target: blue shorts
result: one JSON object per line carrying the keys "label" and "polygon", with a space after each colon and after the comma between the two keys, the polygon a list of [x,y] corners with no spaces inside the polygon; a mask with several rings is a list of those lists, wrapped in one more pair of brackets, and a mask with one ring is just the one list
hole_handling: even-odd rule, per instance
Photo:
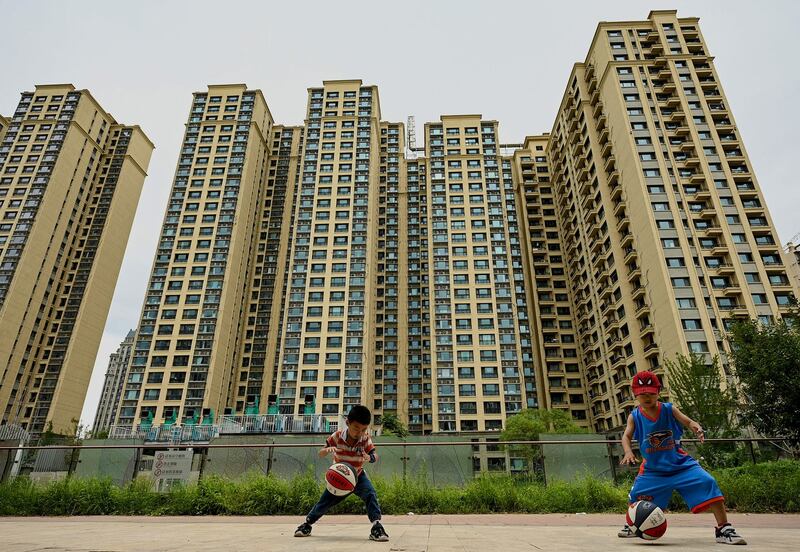
{"label": "blue shorts", "polygon": [[684,470],[669,473],[648,471],[646,469],[636,477],[632,488],[629,494],[629,501],[632,503],[639,500],[646,500],[654,503],[662,509],[666,509],[672,496],[673,490],[677,490],[683,498],[693,513],[699,513],[706,509],[715,502],[724,500],[723,495],[714,478],[699,465],[695,465]]}

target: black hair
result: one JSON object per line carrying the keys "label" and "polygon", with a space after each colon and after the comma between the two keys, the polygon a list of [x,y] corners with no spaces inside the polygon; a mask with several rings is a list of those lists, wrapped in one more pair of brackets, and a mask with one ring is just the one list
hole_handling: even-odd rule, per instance
{"label": "black hair", "polygon": [[355,422],[366,425],[369,425],[371,421],[371,413],[369,409],[365,406],[361,405],[354,405],[350,410],[347,416],[347,420],[351,422]]}

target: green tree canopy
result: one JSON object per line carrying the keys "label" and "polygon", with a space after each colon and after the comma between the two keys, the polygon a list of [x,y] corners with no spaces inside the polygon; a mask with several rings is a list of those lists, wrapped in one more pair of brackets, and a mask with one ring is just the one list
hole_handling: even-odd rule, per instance
{"label": "green tree canopy", "polygon": [[390,413],[385,413],[382,418],[382,431],[384,435],[394,435],[403,438],[408,437],[410,433],[405,424],[394,414]]}
{"label": "green tree canopy", "polygon": [[734,325],[728,337],[732,350],[732,358],[736,373],[746,398],[746,420],[762,435],[800,439],[800,352],[800,331],[795,324],[790,324],[783,320],[766,325],[750,319]]}
{"label": "green tree canopy", "polygon": [[732,437],[738,434],[738,414],[739,406],[735,389],[729,387],[723,382],[718,357],[714,355],[711,365],[707,365],[701,355],[692,353],[688,356],[677,354],[674,360],[665,359],[666,370],[669,377],[670,392],[682,411],[688,416],[699,423],[704,428],[707,437],[713,438]]}

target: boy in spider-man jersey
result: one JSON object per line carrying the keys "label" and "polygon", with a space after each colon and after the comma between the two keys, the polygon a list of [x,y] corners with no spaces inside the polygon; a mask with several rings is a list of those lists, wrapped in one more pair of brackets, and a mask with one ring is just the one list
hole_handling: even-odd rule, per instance
{"label": "boy in spider-man jersey", "polygon": [[[629,495],[630,504],[642,499],[652,502],[666,510],[673,491],[678,490],[694,514],[711,509],[718,523],[715,530],[716,542],[726,544],[747,544],[727,520],[723,495],[714,478],[680,447],[682,425],[693,431],[702,443],[705,434],[699,423],[692,420],[671,403],[662,403],[657,399],[662,385],[653,372],[645,371],[634,375],[632,382],[632,390],[640,405],[629,414],[622,441],[624,456],[620,464],[635,464],[637,461],[631,448],[631,438],[635,438],[639,444],[643,460]],[[626,525],[617,535],[623,538],[636,537],[634,531]]]}

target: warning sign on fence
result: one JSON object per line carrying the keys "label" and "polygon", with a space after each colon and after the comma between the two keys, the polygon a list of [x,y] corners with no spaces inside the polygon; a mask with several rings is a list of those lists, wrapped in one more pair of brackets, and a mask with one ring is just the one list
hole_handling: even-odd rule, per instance
{"label": "warning sign on fence", "polygon": [[191,469],[193,455],[193,451],[158,451],[155,456],[152,474],[154,480],[155,490],[159,492],[166,492],[174,485],[179,483],[184,484],[188,481]]}

